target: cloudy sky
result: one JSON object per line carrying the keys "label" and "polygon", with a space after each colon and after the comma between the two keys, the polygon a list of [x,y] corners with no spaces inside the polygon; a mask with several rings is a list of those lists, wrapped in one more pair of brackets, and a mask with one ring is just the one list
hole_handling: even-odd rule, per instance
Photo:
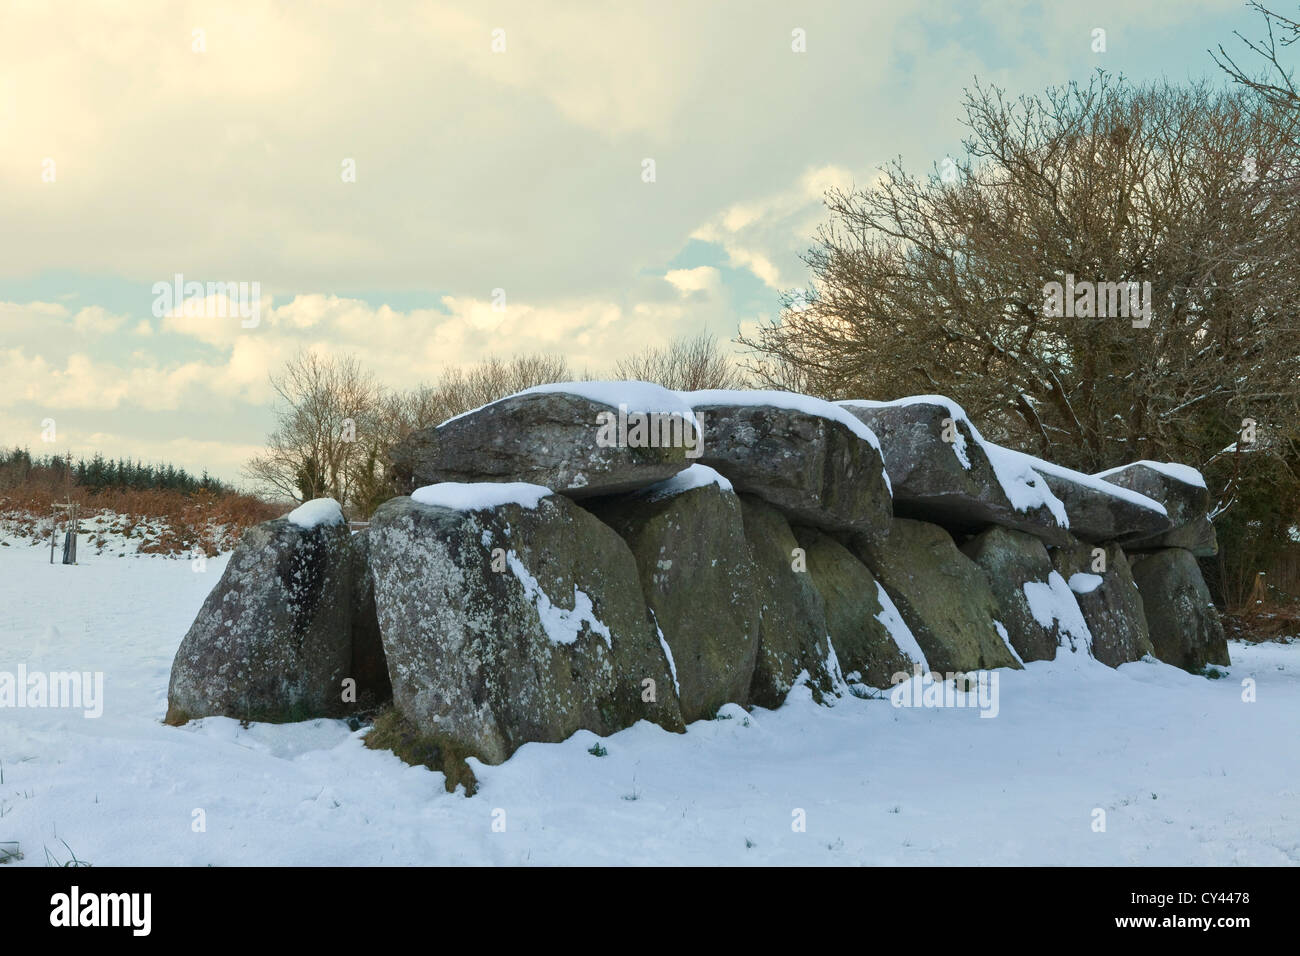
{"label": "cloudy sky", "polygon": [[[1108,69],[1136,79],[1213,75],[1208,48],[1259,28],[1240,0],[849,2],[415,2],[65,2],[0,0],[0,444],[171,461],[235,480],[272,423],[268,374],[301,347],[356,354],[387,384],[400,388],[435,379],[443,367],[521,351],[561,352],[594,371],[641,347],[707,329],[722,339],[777,313],[779,291],[808,284],[799,256],[822,217],[821,196],[829,185],[867,184],[892,157],[921,172],[960,150],[960,91],[977,76],[1020,94]],[[236,316],[156,314],[155,282],[257,282],[261,297],[256,327]],[[43,420],[55,419],[55,442],[42,442]],[[1105,52],[1093,51],[1095,29],[1105,30]]]}

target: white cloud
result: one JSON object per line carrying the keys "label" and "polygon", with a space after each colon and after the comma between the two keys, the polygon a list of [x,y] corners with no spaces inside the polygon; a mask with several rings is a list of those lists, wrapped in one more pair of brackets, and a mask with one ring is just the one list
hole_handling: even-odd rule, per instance
{"label": "white cloud", "polygon": [[[58,346],[81,340],[85,326],[96,329],[124,327],[127,319],[90,306],[69,317],[37,304],[41,325],[31,325],[22,343],[0,352],[0,374],[7,383],[0,404],[35,403],[52,409],[210,410],[213,397],[260,406],[273,398],[267,378],[300,349],[355,357],[389,387],[407,388],[436,379],[446,366],[478,362],[490,356],[529,352],[564,353],[577,366],[603,367],[629,352],[717,319],[724,307],[714,296],[720,284],[716,268],[672,270],[666,277],[685,297],[676,301],[619,303],[594,299],[548,304],[507,301],[504,311],[496,311],[490,298],[445,296],[444,310],[422,309],[404,311],[335,296],[303,295],[278,306],[267,296],[259,325],[244,329],[237,318],[164,317],[161,334],[132,335],[130,348],[115,352],[58,351]],[[0,314],[25,315],[26,306],[0,302]],[[184,347],[187,340],[205,348]]]}
{"label": "white cloud", "polygon": [[726,251],[730,266],[749,270],[770,289],[780,291],[798,282],[799,256],[808,246],[817,226],[824,218],[823,197],[831,188],[848,189],[858,184],[869,186],[876,177],[865,173],[856,178],[851,170],[835,165],[824,165],[805,169],[791,186],[768,195],[744,199],[724,208],[694,230],[690,237],[702,241],[716,243]]}
{"label": "white cloud", "polygon": [[697,268],[669,270],[664,277],[682,296],[687,297],[696,294],[717,295],[721,287],[721,275],[715,267],[703,266]]}
{"label": "white cloud", "polygon": [[[0,36],[0,74],[11,78],[15,108],[0,119],[0,198],[9,234],[33,237],[6,250],[0,269],[25,274],[72,268],[149,283],[179,272],[206,280],[261,281],[266,292],[339,289],[430,288],[460,296],[505,284],[549,300],[616,293],[620,276],[662,267],[662,250],[682,242],[702,206],[768,190],[819,153],[866,140],[869,131],[842,126],[831,143],[773,153],[764,142],[770,115],[833,114],[845,77],[866,86],[888,74],[887,56],[846,64],[824,39],[834,30],[870,29],[881,36],[920,15],[883,2],[852,4],[809,19],[824,53],[800,58],[789,51],[789,11],[781,3],[755,3],[741,19],[724,7],[690,4],[540,5],[522,0],[483,8],[450,2],[302,5],[256,0],[234,6],[137,0],[129,5],[88,5],[71,19],[45,3],[9,6]],[[760,163],[715,162],[720,146],[739,155],[763,150]],[[647,155],[658,160],[659,183],[641,183],[640,162]],[[491,30],[506,29],[507,52],[491,53]],[[57,181],[41,183],[41,161],[56,161]],[[356,160],[356,183],[341,180],[342,160]],[[192,50],[194,29],[205,30],[205,52]]]}

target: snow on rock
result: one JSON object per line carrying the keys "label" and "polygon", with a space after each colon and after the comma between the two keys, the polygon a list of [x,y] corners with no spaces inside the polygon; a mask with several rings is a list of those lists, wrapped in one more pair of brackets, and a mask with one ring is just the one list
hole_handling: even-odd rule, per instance
{"label": "snow on rock", "polygon": [[305,530],[324,525],[342,524],[345,520],[342,509],[338,501],[332,498],[317,498],[304,503],[285,516],[290,523]]}
{"label": "snow on rock", "polygon": [[639,497],[644,497],[653,501],[677,495],[698,488],[714,484],[724,491],[732,491],[733,487],[730,481],[714,469],[703,464],[693,464],[668,480],[654,484],[637,493]]}
{"label": "snow on rock", "polygon": [[662,631],[652,609],[650,613],[655,626],[659,642],[667,660],[674,687],[680,697],[681,690],[676,665],[669,645]]}
{"label": "snow on rock", "polygon": [[1091,593],[1101,586],[1103,579],[1100,575],[1081,572],[1071,575],[1068,581],[1068,585],[1071,591],[1076,594],[1086,594]]}
{"label": "snow on rock", "polygon": [[1059,525],[1068,529],[1070,525],[1069,518],[1063,502],[1054,494],[1032,465],[1037,460],[986,441],[981,438],[980,442],[1005,494],[1018,511],[1026,511],[1042,506],[1047,507]]}
{"label": "snow on rock", "polygon": [[[965,425],[979,449],[984,453],[1006,498],[1017,511],[1024,513],[1043,507],[1047,508],[1060,527],[1068,528],[1069,520],[1062,502],[1053,494],[1044,481],[1025,460],[986,440],[962,407],[952,399],[941,395],[921,395],[885,402],[866,400],[849,400],[836,403],[842,407],[880,408],[903,407],[915,405],[936,405],[946,409],[954,422]],[[957,428],[953,442],[946,443],[964,469],[969,470],[973,466],[962,430]]]}
{"label": "snow on rock", "polygon": [[1183,464],[1158,462],[1147,460],[1142,460],[1097,473],[1093,477],[1104,479],[1135,465],[1143,465],[1172,479],[1190,485],[1201,488],[1206,488],[1205,481],[1200,471],[1193,467]]}
{"label": "snow on rock", "polygon": [[921,666],[922,671],[929,671],[929,666],[922,648],[890,597],[880,584],[876,582],[877,598],[882,610],[876,617],[884,626],[898,648]]}
{"label": "snow on rock", "polygon": [[555,605],[536,579],[525,567],[512,548],[506,555],[507,565],[524,588],[525,596],[537,611],[542,627],[552,643],[566,645],[574,643],[582,633],[583,623],[587,624],[593,632],[602,636],[609,647],[613,647],[612,636],[608,627],[595,616],[593,603],[590,597],[574,584],[573,589],[573,609],[566,609]]}
{"label": "snow on rock", "polygon": [[1079,485],[1102,495],[1119,499],[1129,504],[1155,512],[1163,516],[1167,516],[1167,510],[1162,503],[1149,497],[1111,483],[1102,478],[1073,470],[1015,450],[995,446],[1008,457],[1020,461],[1039,474],[1053,476]]}
{"label": "snow on rock", "polygon": [[702,390],[682,393],[681,397],[694,408],[716,405],[755,406],[770,406],[833,420],[847,427],[852,433],[866,441],[879,452],[881,447],[876,435],[867,425],[834,403],[802,394],[772,390]]}
{"label": "snow on rock", "polygon": [[543,499],[554,493],[544,486],[523,482],[444,482],[419,488],[411,494],[412,500],[419,504],[441,507],[459,511],[489,510],[505,505],[512,504],[535,510]]}
{"label": "snow on rock", "polygon": [[1057,627],[1070,641],[1072,649],[1077,649],[1080,644],[1091,652],[1092,637],[1071,589],[1063,577],[1057,571],[1052,571],[1046,582],[1027,582],[1022,586],[1031,611],[1040,625],[1047,629]]}
{"label": "snow on rock", "polygon": [[1024,666],[1024,661],[1016,650],[1010,638],[1006,626],[1000,621],[994,620],[994,627],[1002,641],[1017,662]]}
{"label": "snow on rock", "polygon": [[474,414],[491,405],[523,396],[542,394],[571,394],[614,408],[624,405],[629,413],[640,413],[677,415],[693,425],[697,423],[692,407],[679,393],[650,382],[628,380],[624,381],[585,381],[552,383],[535,386],[447,419],[443,425]]}
{"label": "snow on rock", "polygon": [[[829,705],[833,705],[834,699],[841,695],[841,688],[846,687],[847,683],[835,649],[828,633],[826,637],[827,655],[823,664],[824,671],[828,675],[833,693],[825,695],[823,699]],[[803,670],[795,679],[795,685],[809,690],[815,685],[807,670]]]}

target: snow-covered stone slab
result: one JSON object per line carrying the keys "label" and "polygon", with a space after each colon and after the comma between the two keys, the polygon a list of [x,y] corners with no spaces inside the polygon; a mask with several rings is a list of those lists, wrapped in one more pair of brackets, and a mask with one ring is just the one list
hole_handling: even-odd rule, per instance
{"label": "snow-covered stone slab", "polygon": [[628,492],[671,478],[699,456],[697,421],[690,407],[671,391],[645,382],[570,382],[532,388],[455,417],[435,427],[416,431],[397,444],[390,454],[391,473],[400,490],[408,494],[417,487],[439,483],[504,482],[538,484],[572,498]]}
{"label": "snow-covered stone slab", "polygon": [[392,682],[394,706],[444,755],[474,756],[489,764],[499,764],[525,742],[563,740],[582,728],[605,736],[645,719],[676,731],[683,727],[672,671],[645,603],[633,554],[616,532],[560,494],[534,500],[532,493],[517,489],[506,503],[487,504],[498,490],[484,487],[479,508],[467,488],[433,488],[384,502],[372,517],[368,532],[376,609]]}
{"label": "snow-covered stone slab", "polygon": [[1214,556],[1219,551],[1214,527],[1208,518],[1209,494],[1201,473],[1190,466],[1144,460],[1099,473],[1095,477],[1139,493],[1162,503],[1166,509],[1173,528],[1153,536],[1129,540],[1126,545],[1127,550],[1147,550],[1168,547],[1181,547],[1200,557]]}
{"label": "snow-covered stone slab", "polygon": [[502,482],[498,483],[480,482],[445,482],[415,489],[411,494],[412,500],[420,504],[460,511],[473,511],[490,510],[509,504],[529,509],[536,509],[544,498],[551,496],[554,492],[543,486],[522,482]]}
{"label": "snow-covered stone slab", "polygon": [[727,702],[747,706],[759,640],[759,608],[754,567],[747,547],[740,503],[726,479],[705,465],[694,465],[668,481],[632,495],[601,499],[589,505],[593,513],[623,537],[637,562],[642,589],[674,671],[684,721],[712,719]]}
{"label": "snow-covered stone slab", "polygon": [[821,528],[877,534],[885,529],[892,514],[890,489],[877,438],[866,425],[837,405],[807,396],[775,391],[710,391],[683,393],[682,398],[697,412],[703,432],[703,450],[699,462],[717,470],[731,482],[737,492],[754,494],[783,511],[794,522]]}
{"label": "snow-covered stone slab", "polygon": [[1170,529],[1171,523],[1164,506],[1161,502],[1101,478],[1089,475],[1009,449],[1002,448],[1001,453],[1013,460],[1019,461],[1043,477],[1052,493],[1064,504],[1069,530],[1075,538],[1089,542],[1126,542],[1159,534]]}
{"label": "snow-covered stone slab", "polygon": [[977,532],[992,524],[1027,532],[1055,545],[1067,540],[1068,519],[1063,505],[1040,476],[1023,460],[984,440],[961,406],[944,396],[926,395],[888,402],[854,400],[837,403],[871,428],[882,445],[885,466],[893,487],[894,509],[897,515],[934,522],[958,532]]}

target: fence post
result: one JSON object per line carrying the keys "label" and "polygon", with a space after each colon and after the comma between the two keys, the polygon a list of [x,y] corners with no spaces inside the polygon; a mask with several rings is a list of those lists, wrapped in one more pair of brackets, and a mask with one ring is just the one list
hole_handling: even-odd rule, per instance
{"label": "fence post", "polygon": [[51,516],[52,522],[50,563],[53,564],[57,535],[58,524],[57,515],[61,510],[67,515],[66,520],[62,561],[66,565],[76,565],[76,554],[77,536],[79,532],[79,503],[68,502],[64,504],[52,504]]}

